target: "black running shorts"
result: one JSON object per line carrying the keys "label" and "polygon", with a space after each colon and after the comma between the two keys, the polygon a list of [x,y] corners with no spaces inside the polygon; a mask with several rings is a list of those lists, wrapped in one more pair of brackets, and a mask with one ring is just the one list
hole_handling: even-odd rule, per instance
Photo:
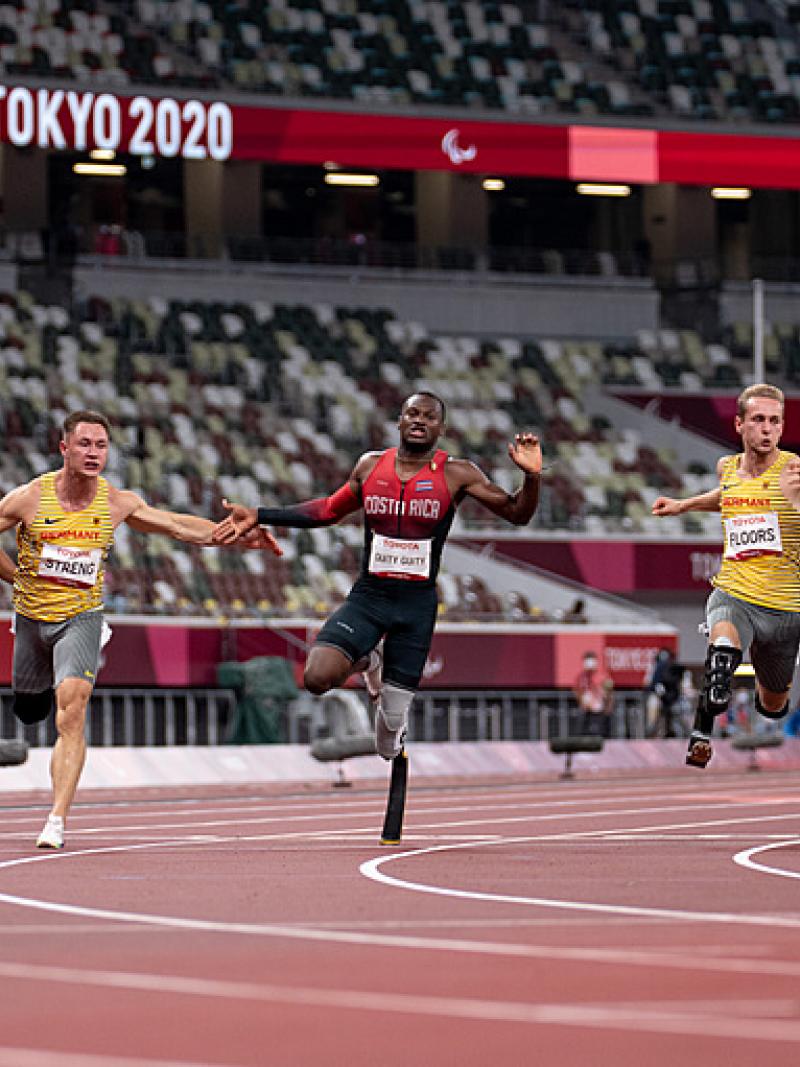
{"label": "black running shorts", "polygon": [[366,655],[385,637],[383,649],[383,681],[414,690],[418,687],[431,644],[437,613],[437,593],[435,587],[402,580],[367,578],[362,577],[357,580],[345,601],[326,621],[316,639],[316,644],[336,647],[354,663]]}

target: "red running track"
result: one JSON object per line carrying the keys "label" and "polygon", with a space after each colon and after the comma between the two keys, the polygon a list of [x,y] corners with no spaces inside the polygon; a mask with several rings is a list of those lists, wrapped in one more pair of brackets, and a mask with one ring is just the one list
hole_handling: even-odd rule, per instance
{"label": "red running track", "polygon": [[380,1067],[504,1065],[701,1065],[795,1067],[800,1057],[800,780],[794,772],[661,778],[414,788],[412,777],[403,844],[389,849],[377,845],[386,796],[370,788],[295,793],[257,790],[230,795],[130,795],[108,803],[84,794],[72,817],[64,853],[40,853],[31,847],[45,812],[28,797],[4,797],[0,835],[0,1067],[162,1067],[166,1065]]}

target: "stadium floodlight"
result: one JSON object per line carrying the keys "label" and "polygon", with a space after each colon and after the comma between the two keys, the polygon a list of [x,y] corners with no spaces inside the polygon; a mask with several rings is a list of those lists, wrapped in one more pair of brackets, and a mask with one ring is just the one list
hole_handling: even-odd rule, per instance
{"label": "stadium floodlight", "polygon": [[374,174],[363,174],[332,171],[325,174],[324,179],[326,184],[335,186],[358,187],[374,187],[379,185],[380,180],[378,175]]}
{"label": "stadium floodlight", "polygon": [[109,162],[114,160],[116,156],[114,149],[93,149],[89,154],[91,160],[98,161]]}
{"label": "stadium floodlight", "polygon": [[576,191],[581,195],[623,197],[631,196],[631,187],[626,184],[618,184],[598,183],[582,182],[577,184]]}
{"label": "stadium floodlight", "polygon": [[745,187],[715,187],[711,189],[711,195],[714,199],[725,200],[748,200],[752,195],[752,189]]}
{"label": "stadium floodlight", "polygon": [[127,167],[123,164],[114,164],[106,163],[93,162],[89,163],[75,163],[72,168],[74,173],[83,176],[118,177],[126,175],[127,171]]}
{"label": "stadium floodlight", "polygon": [[505,190],[505,182],[503,179],[495,178],[485,178],[482,183],[483,189],[490,192],[497,192]]}

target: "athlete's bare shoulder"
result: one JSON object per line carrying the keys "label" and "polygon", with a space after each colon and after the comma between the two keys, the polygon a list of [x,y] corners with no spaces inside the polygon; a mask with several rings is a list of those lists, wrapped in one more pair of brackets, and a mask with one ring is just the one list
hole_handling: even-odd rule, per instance
{"label": "athlete's bare shoulder", "polygon": [[126,521],[129,516],[145,503],[143,499],[136,491],[120,489],[108,482],[108,499],[112,522],[115,527]]}
{"label": "athlete's bare shoulder", "polygon": [[719,458],[717,462],[716,471],[718,479],[722,480],[726,466],[730,463],[730,461],[736,457],[730,455],[726,455]]}
{"label": "athlete's bare shoulder", "polygon": [[380,459],[385,453],[386,450],[372,450],[361,455],[354,465],[350,480],[359,485],[363,484],[364,480],[371,474]]}

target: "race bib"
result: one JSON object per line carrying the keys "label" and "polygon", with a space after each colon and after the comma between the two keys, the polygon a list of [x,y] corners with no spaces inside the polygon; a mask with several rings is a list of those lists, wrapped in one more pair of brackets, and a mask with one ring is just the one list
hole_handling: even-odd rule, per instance
{"label": "race bib", "polygon": [[766,555],[779,555],[783,552],[780,526],[777,512],[763,512],[737,515],[724,520],[725,538],[724,558],[732,560],[741,560]]}
{"label": "race bib", "polygon": [[376,533],[373,537],[369,562],[369,573],[379,576],[403,577],[418,580],[430,577],[431,551],[431,543],[430,539],[411,540],[390,538]]}
{"label": "race bib", "polygon": [[98,549],[88,550],[73,548],[61,545],[44,544],[37,573],[39,578],[59,585],[82,588],[91,588],[97,583],[102,559],[102,552]]}

